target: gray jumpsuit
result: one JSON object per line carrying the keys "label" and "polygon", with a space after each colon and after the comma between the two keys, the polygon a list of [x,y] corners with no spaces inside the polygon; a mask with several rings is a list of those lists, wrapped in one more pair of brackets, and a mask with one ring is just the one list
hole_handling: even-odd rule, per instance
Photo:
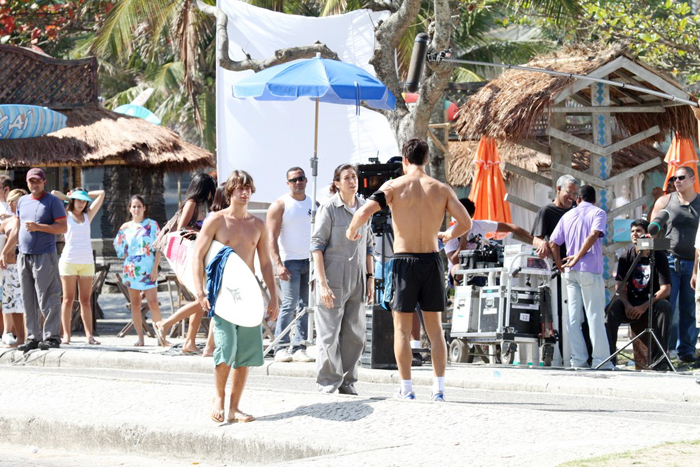
{"label": "gray jumpsuit", "polygon": [[[358,380],[358,364],[364,348],[366,333],[366,321],[364,305],[364,299],[366,295],[366,273],[367,255],[373,255],[373,240],[368,222],[358,230],[360,237],[357,241],[351,241],[346,238],[346,231],[354,214],[343,202],[338,192],[320,207],[317,214],[315,228],[311,241],[311,251],[319,250],[323,252],[324,263],[327,281],[335,296],[334,303],[335,307],[331,309],[323,306],[316,287],[317,312],[315,316],[317,331],[317,384],[320,392],[333,392],[341,386],[352,385]],[[358,209],[366,202],[362,199],[358,198]]]}

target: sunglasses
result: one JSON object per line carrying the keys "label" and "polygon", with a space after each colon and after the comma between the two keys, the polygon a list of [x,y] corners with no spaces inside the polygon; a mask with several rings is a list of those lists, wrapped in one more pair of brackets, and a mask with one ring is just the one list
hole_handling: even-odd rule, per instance
{"label": "sunglasses", "polygon": [[306,181],[306,177],[304,176],[288,179],[289,184],[290,183],[294,183]]}
{"label": "sunglasses", "polygon": [[686,175],[681,175],[677,176],[672,176],[669,180],[670,182],[681,181],[682,181],[689,177]]}

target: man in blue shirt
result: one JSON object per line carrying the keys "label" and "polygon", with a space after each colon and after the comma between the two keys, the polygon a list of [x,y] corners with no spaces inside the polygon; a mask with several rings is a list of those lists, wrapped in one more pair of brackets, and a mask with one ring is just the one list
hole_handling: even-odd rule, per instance
{"label": "man in blue shirt", "polygon": [[[19,199],[17,207],[20,229],[9,238],[0,256],[0,267],[4,267],[7,253],[19,242],[19,253],[17,261],[25,310],[27,333],[26,343],[17,348],[26,352],[38,348],[45,350],[60,347],[60,321],[61,305],[60,298],[61,288],[58,270],[58,259],[56,245],[56,235],[66,233],[67,227],[66,212],[61,201],[56,197],[45,191],[46,178],[42,169],[32,167],[27,174],[27,182],[30,193]],[[45,321],[42,329],[41,314]]]}

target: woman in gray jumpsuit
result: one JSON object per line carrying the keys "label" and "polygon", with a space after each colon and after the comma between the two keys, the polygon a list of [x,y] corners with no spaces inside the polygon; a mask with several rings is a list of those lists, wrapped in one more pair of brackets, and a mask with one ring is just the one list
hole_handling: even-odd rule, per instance
{"label": "woman in gray jumpsuit", "polygon": [[349,164],[343,164],[335,169],[331,191],[334,195],[319,208],[311,244],[314,267],[315,291],[319,305],[315,317],[317,329],[317,384],[320,392],[332,393],[336,390],[342,394],[357,394],[354,385],[358,378],[358,364],[364,348],[366,329],[364,300],[372,301],[374,291],[372,234],[368,223],[359,229],[360,241],[349,241],[346,237],[346,231],[354,214],[366,201],[357,197],[358,179],[355,167]]}

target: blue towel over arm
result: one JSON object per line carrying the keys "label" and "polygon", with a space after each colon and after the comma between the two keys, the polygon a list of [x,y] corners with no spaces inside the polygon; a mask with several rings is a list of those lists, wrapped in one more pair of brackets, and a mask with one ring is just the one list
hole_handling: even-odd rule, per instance
{"label": "blue towel over arm", "polygon": [[235,253],[233,249],[229,247],[225,247],[220,250],[206,267],[205,271],[207,276],[206,290],[211,306],[207,317],[213,317],[215,310],[215,304],[221,285],[224,269],[228,258],[231,253]]}

